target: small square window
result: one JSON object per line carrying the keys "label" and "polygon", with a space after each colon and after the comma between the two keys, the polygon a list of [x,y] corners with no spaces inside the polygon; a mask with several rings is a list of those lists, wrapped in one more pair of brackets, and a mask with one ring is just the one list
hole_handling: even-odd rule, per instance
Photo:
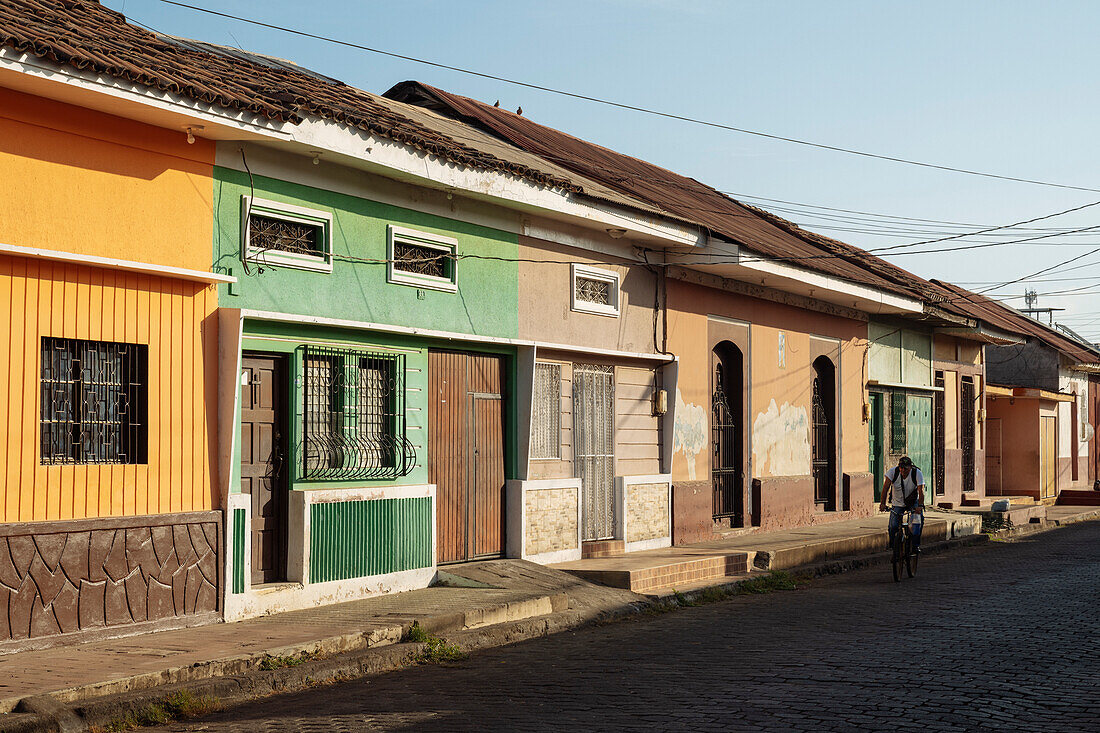
{"label": "small square window", "polygon": [[327,212],[245,196],[242,200],[242,235],[247,259],[257,264],[327,272],[332,271],[332,216]]}
{"label": "small square window", "polygon": [[457,261],[456,257],[457,239],[391,225],[388,228],[388,282],[421,288],[457,292]]}
{"label": "small square window", "polygon": [[619,274],[613,271],[575,264],[572,267],[572,281],[571,308],[575,311],[611,316],[619,316]]}

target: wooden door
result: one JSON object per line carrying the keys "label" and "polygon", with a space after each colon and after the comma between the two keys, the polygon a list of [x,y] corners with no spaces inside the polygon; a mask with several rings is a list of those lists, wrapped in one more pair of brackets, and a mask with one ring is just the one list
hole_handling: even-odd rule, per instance
{"label": "wooden door", "polygon": [[1056,496],[1056,477],[1057,473],[1056,458],[1056,416],[1040,416],[1040,498],[1050,498]]}
{"label": "wooden door", "polygon": [[990,496],[999,496],[1003,493],[1002,476],[1002,418],[988,418],[986,422],[986,494]]}
{"label": "wooden door", "polygon": [[284,363],[280,357],[245,355],[242,364],[241,407],[241,492],[251,494],[251,583],[258,584],[286,580],[286,541],[287,525],[286,448]]}
{"label": "wooden door", "polygon": [[429,481],[436,485],[437,507],[437,558],[439,563],[456,562],[477,558],[503,556],[505,542],[505,506],[503,357],[441,351],[430,351],[429,356],[429,435],[428,468]]}

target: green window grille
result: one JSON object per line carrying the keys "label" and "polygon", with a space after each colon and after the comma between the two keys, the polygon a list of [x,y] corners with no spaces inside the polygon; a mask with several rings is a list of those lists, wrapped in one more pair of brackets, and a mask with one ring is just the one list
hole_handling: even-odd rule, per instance
{"label": "green window grille", "polygon": [[896,392],[891,395],[891,453],[905,453],[907,448],[907,399],[905,393]]}

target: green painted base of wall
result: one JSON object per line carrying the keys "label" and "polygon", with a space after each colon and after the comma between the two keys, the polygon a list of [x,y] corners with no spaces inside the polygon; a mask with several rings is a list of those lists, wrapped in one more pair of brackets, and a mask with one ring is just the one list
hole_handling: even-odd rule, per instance
{"label": "green painted base of wall", "polygon": [[246,521],[246,513],[244,509],[234,509],[232,525],[232,560],[233,564],[232,581],[232,592],[238,594],[243,593],[245,586],[244,580],[245,564],[245,544],[247,540]]}
{"label": "green painted base of wall", "polygon": [[365,577],[428,567],[433,564],[431,498],[388,499],[315,504],[310,506],[310,582],[315,583]]}

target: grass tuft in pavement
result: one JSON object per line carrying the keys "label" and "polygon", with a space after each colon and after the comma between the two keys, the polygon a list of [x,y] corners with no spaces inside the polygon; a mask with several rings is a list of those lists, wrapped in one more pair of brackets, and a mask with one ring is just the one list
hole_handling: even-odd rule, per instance
{"label": "grass tuft in pavement", "polygon": [[319,654],[308,652],[303,652],[299,654],[291,656],[282,656],[264,655],[257,668],[264,671],[270,671],[279,669],[295,667],[305,662],[318,658]]}
{"label": "grass tuft in pavement", "polygon": [[404,636],[403,641],[413,643],[418,643],[424,645],[420,651],[411,656],[411,660],[420,664],[441,664],[458,662],[466,659],[469,655],[461,650],[459,646],[442,638],[430,634],[419,626],[418,622],[414,622]]}
{"label": "grass tuft in pavement", "polygon": [[765,576],[744,581],[740,583],[737,589],[738,594],[761,594],[784,590],[793,590],[798,587],[795,579],[790,573],[776,570]]}
{"label": "grass tuft in pavement", "polygon": [[221,707],[217,699],[209,696],[197,696],[189,690],[184,689],[171,694],[138,710],[127,713],[124,717],[116,719],[103,726],[94,726],[90,729],[91,733],[120,733],[138,728],[167,724],[179,720],[206,714],[217,710]]}

